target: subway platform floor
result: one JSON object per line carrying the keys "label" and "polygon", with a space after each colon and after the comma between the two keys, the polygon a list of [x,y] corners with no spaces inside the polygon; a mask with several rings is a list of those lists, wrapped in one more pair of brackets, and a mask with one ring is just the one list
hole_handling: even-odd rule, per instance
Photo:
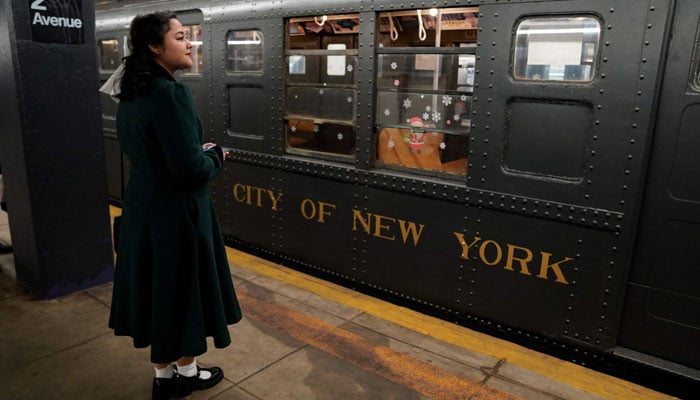
{"label": "subway platform floor", "polygon": [[[232,344],[224,349],[215,349],[210,341],[209,351],[198,359],[201,365],[223,367],[225,380],[211,389],[191,394],[190,399],[242,400],[323,399],[545,399],[667,399],[671,397],[625,381],[359,293],[228,247],[230,267],[245,319],[230,328]],[[112,286],[107,284],[51,300],[36,300],[16,284],[13,254],[1,254],[0,262],[0,399],[11,400],[91,399],[149,399],[153,373],[148,349],[133,349],[130,338],[116,337],[107,326]],[[0,213],[0,240],[10,240],[6,213]]]}

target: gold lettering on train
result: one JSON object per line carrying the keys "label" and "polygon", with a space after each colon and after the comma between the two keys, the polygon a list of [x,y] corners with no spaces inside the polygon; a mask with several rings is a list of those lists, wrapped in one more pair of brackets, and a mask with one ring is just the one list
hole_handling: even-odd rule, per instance
{"label": "gold lettering on train", "polygon": [[233,197],[237,202],[244,203],[248,205],[254,205],[261,208],[269,199],[270,208],[275,211],[277,211],[279,202],[281,200],[283,193],[281,192],[276,193],[271,190],[259,187],[237,183],[233,187]]}
{"label": "gold lettering on train", "polygon": [[560,264],[573,260],[572,258],[566,257],[562,260],[551,264],[549,264],[549,259],[552,254],[545,252],[540,252],[542,256],[542,261],[541,263],[540,272],[537,276],[538,278],[547,279],[547,270],[552,269],[556,277],[555,281],[564,284],[568,284],[560,268]]}
{"label": "gold lettering on train", "polygon": [[[502,258],[502,250],[499,244],[492,240],[485,240],[479,248],[479,255],[483,263],[490,266],[494,266],[500,262]],[[488,261],[486,257],[486,250],[488,245],[492,245],[495,249],[496,253],[496,258],[492,261]]]}
{"label": "gold lettering on train", "polygon": [[421,224],[419,229],[417,231],[415,222],[409,222],[399,219],[399,225],[404,244],[407,242],[408,234],[410,233],[413,239],[414,245],[417,245],[421,234],[425,225]]}
{"label": "gold lettering on train", "polygon": [[458,239],[463,251],[460,257],[464,259],[469,259],[469,250],[470,248],[481,240],[481,238],[477,236],[474,236],[474,240],[471,244],[467,244],[465,240],[464,239],[464,235],[460,233],[454,232]]}
{"label": "gold lettering on train", "polygon": [[[507,244],[508,249],[506,262],[505,269],[513,271],[513,261],[518,261],[520,265],[520,273],[528,275],[531,275],[528,268],[527,263],[533,260],[533,254],[530,249],[510,244]],[[515,257],[515,250],[519,250],[525,253],[525,258],[520,257],[520,258]]]}
{"label": "gold lettering on train", "polygon": [[396,235],[391,234],[392,227],[394,230],[398,221],[398,225],[404,245],[408,242],[410,236],[413,241],[413,245],[417,245],[419,241],[425,225],[421,224],[417,225],[415,222],[369,213],[363,213],[359,210],[353,209],[353,231],[358,231],[358,222],[365,233],[372,236],[392,241],[396,239]]}
{"label": "gold lettering on train", "polygon": [[320,201],[316,202],[311,199],[306,198],[301,202],[300,206],[300,210],[302,215],[305,219],[310,220],[315,219],[317,215],[318,217],[317,221],[321,223],[325,223],[325,217],[331,215],[331,211],[326,210],[329,209],[335,209],[337,205]]}
{"label": "gold lettering on train", "polygon": [[[463,234],[458,232],[453,232],[457,238],[462,250],[460,258],[470,261],[470,250],[473,249],[478,252],[478,257],[483,264],[490,266],[495,266],[503,260],[503,246],[494,240],[486,240],[482,242],[482,238],[478,236],[473,236],[471,243],[468,243]],[[514,266],[518,265],[520,273],[526,275],[532,275],[527,264],[533,261],[535,252],[528,248],[514,245],[509,243],[505,245],[507,249],[506,258],[503,268],[507,270],[514,271]],[[536,276],[542,279],[550,279],[549,271],[553,272],[555,281],[562,284],[568,284],[561,267],[563,264],[573,260],[573,258],[567,257],[555,262],[550,261],[553,254],[544,251],[540,251],[540,267],[539,272]]]}

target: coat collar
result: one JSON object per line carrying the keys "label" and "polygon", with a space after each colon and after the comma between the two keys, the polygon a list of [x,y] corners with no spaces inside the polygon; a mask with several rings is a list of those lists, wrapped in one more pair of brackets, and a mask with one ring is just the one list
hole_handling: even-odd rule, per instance
{"label": "coat collar", "polygon": [[152,62],[151,68],[154,78],[161,78],[172,81],[175,81],[175,79],[172,75],[156,62]]}

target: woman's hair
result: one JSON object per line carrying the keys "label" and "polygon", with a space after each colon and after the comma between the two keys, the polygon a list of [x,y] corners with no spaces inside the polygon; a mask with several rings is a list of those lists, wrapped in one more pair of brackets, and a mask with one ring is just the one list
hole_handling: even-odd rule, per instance
{"label": "woman's hair", "polygon": [[169,29],[170,20],[176,18],[175,14],[167,12],[161,12],[144,15],[138,15],[131,22],[130,31],[129,48],[132,53],[124,58],[124,72],[120,84],[121,93],[117,96],[121,100],[128,100],[147,93],[155,76],[154,69],[157,65],[154,59],[155,55],[149,46],[158,46],[162,44],[165,36]]}

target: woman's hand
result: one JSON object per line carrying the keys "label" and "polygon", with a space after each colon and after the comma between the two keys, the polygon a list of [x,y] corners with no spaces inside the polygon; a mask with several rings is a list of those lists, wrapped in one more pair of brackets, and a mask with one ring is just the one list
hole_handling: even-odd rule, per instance
{"label": "woman's hand", "polygon": [[[202,145],[202,146],[205,151],[217,146],[217,144],[213,143],[206,143]],[[222,149],[223,151],[223,159],[226,160],[229,156],[230,151],[226,151],[229,149]]]}

